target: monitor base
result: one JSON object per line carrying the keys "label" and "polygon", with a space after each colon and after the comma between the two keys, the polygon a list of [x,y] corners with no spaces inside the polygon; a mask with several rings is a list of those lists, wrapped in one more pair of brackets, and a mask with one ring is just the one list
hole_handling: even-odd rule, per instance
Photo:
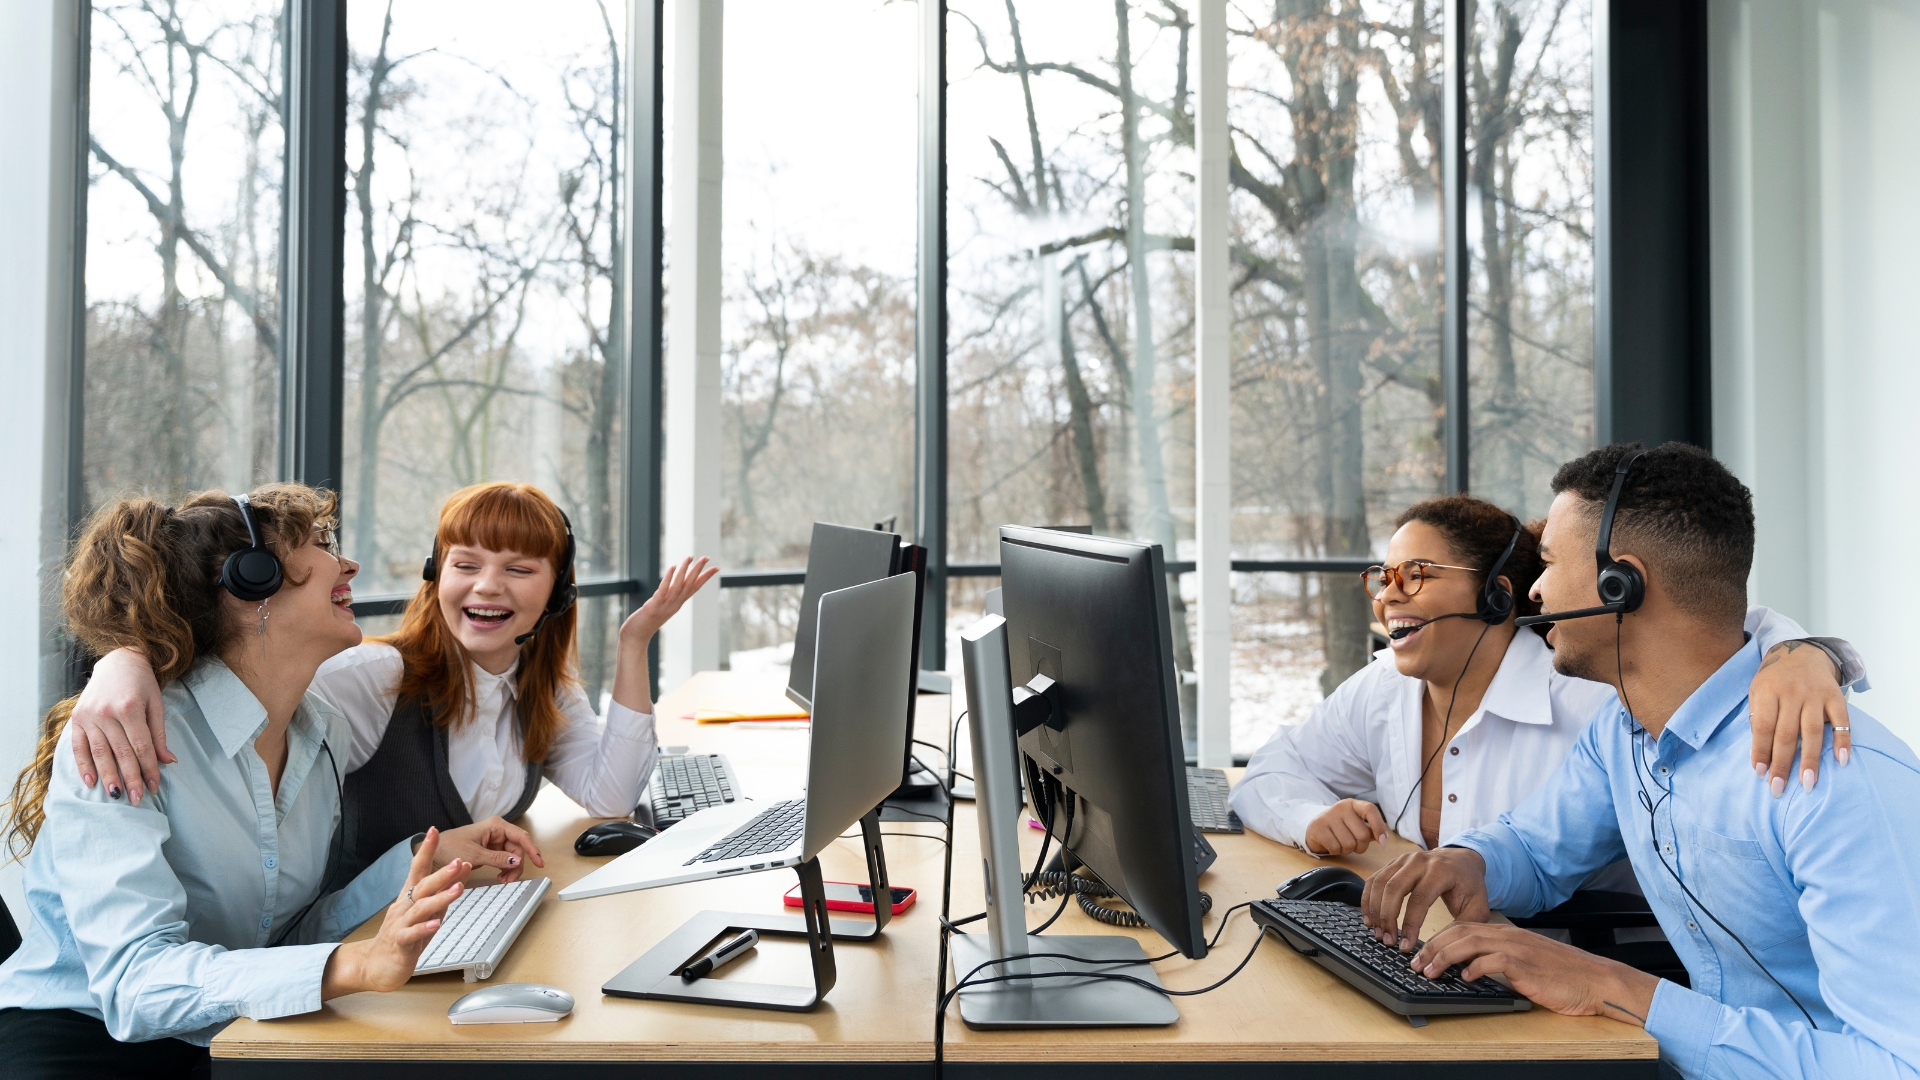
{"label": "monitor base", "polygon": [[[1157,991],[1119,980],[1087,978],[1053,977],[980,985],[961,990],[957,996],[963,1021],[972,1029],[1163,1026],[1176,1022],[1180,1015],[1172,1000]],[[1159,980],[1136,939],[1118,936],[1027,936],[1026,943],[1030,954],[1070,954],[1079,960],[1025,959],[1030,971],[1084,971],[1128,974],[1159,987]],[[950,943],[956,980],[992,959],[986,934],[955,935]],[[1011,961],[980,972],[982,976],[1011,972]]]}

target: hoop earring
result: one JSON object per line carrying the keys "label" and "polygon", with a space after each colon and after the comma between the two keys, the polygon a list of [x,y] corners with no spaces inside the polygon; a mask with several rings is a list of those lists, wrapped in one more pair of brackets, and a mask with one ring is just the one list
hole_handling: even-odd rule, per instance
{"label": "hoop earring", "polygon": [[268,618],[270,614],[267,601],[262,601],[257,610],[260,619],[257,631],[257,636],[264,638]]}

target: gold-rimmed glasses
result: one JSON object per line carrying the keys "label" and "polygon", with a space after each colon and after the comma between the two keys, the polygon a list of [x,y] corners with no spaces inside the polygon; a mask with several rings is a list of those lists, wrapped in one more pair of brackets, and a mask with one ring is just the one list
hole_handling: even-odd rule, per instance
{"label": "gold-rimmed glasses", "polygon": [[1390,584],[1397,584],[1405,596],[1417,595],[1433,569],[1453,569],[1476,573],[1483,572],[1476,568],[1440,564],[1427,560],[1418,559],[1405,561],[1395,566],[1374,565],[1360,574],[1364,589],[1371,598],[1379,599]]}

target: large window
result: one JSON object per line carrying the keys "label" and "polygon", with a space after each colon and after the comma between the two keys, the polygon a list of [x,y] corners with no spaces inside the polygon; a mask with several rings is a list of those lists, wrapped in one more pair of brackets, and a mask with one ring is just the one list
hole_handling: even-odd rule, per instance
{"label": "large window", "polygon": [[[730,571],[804,568],[815,520],[860,527],[887,521],[908,532],[913,503],[915,15],[912,5],[870,0],[730,0],[725,9],[723,114],[722,491],[720,562]],[[798,615],[798,587],[728,589],[722,655],[736,654],[740,666],[785,661]]]}
{"label": "large window", "polygon": [[84,502],[88,507],[133,490],[168,497],[203,488],[243,489],[276,474],[278,445],[281,177],[285,138],[281,123],[281,4],[268,0],[192,4],[102,3],[92,11],[85,297]]}
{"label": "large window", "polygon": [[[950,5],[949,38],[949,551],[954,562],[997,562],[999,524],[1090,525],[1097,532],[1160,542],[1170,560],[1189,556],[1193,530],[1193,158],[1190,20],[1172,5],[964,0]],[[1176,581],[1171,589],[1177,667],[1193,670],[1186,602]],[[1183,679],[1183,714],[1193,716],[1193,683]],[[955,622],[978,612],[966,599],[954,605]]]}
{"label": "large window", "polygon": [[[618,619],[648,588],[661,542],[662,302],[666,244],[669,93],[719,93],[722,162],[719,315],[718,439],[718,557],[727,571],[718,655],[743,668],[785,663],[813,521],[945,534],[947,638],[973,618],[997,576],[999,524],[1073,525],[1162,544],[1173,567],[1169,589],[1189,739],[1197,717],[1194,617],[1197,12],[1179,0],[947,0],[945,22],[897,0],[729,0],[719,79],[675,77],[677,0],[371,0],[346,6],[347,54],[329,61],[329,26],[283,26],[285,6],[266,0],[141,5],[105,0],[93,7],[83,465],[86,495],[249,485],[293,468],[337,477],[372,631],[412,592],[441,501],[458,486],[492,478],[535,482],[572,515],[585,588],[581,676],[601,696]],[[1530,519],[1543,515],[1551,470],[1595,441],[1593,1],[1333,0],[1227,7],[1233,751],[1246,754],[1370,660],[1373,620],[1354,573],[1382,553],[1397,515],[1415,501],[1464,486]],[[313,326],[309,284],[327,245],[283,243],[286,227],[339,228],[303,177],[334,175],[344,176],[341,293],[342,347],[315,358],[281,345],[281,321]],[[916,521],[928,500],[914,416],[923,407],[946,423],[945,518]],[[946,320],[917,309],[921,288],[937,195],[945,199]],[[344,74],[343,140],[320,139],[292,105]],[[1444,64],[1447,19],[1463,28],[1460,70]],[[944,86],[918,67],[933,43],[946,49]],[[917,356],[919,330],[938,324],[945,353]],[[1461,205],[1462,243],[1449,250],[1445,208]],[[930,117],[945,116],[945,141],[932,156]],[[945,363],[944,398],[919,382]],[[1450,129],[1444,105],[1457,92],[1466,111]],[[298,264],[282,301],[282,250]],[[920,172],[944,158],[945,188]]]}
{"label": "large window", "polygon": [[[360,560],[367,593],[412,592],[445,495],[462,486],[491,479],[530,482],[552,495],[574,522],[581,580],[613,575],[620,550],[620,468],[619,264],[623,245],[622,191],[625,6],[611,0],[578,0],[542,5],[537,18],[521,4],[468,0],[397,0],[350,6],[345,286],[346,308],[344,495],[348,554]],[[581,671],[596,699],[608,675],[610,601],[600,597],[582,603]]]}

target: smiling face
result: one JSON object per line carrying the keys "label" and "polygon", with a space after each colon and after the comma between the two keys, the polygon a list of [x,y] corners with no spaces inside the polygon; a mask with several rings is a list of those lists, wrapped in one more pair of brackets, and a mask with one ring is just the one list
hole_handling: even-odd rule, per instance
{"label": "smiling face", "polygon": [[513,640],[533,628],[553,592],[556,570],[546,558],[457,544],[449,547],[438,561],[436,581],[440,611],[445,624],[480,667],[497,675],[506,671],[518,656],[520,647]]}
{"label": "smiling face", "polygon": [[233,625],[239,628],[235,644],[244,651],[256,634],[276,663],[304,659],[316,664],[360,643],[363,636],[352,611],[351,579],[358,573],[358,564],[332,554],[332,531],[316,525],[313,540],[283,555],[283,586],[265,603],[266,625],[260,631],[261,604],[229,597],[225,598]]}
{"label": "smiling face", "polygon": [[[1565,611],[1599,605],[1595,543],[1599,523],[1594,505],[1568,492],[1561,492],[1550,507],[1540,547],[1544,568],[1532,589],[1532,596],[1541,603],[1543,612]],[[1554,650],[1554,667],[1563,674],[1609,683],[1615,674],[1613,652],[1616,640],[1616,619],[1604,616],[1553,623],[1546,640]]]}
{"label": "smiling face", "polygon": [[[1458,569],[1430,568],[1420,589],[1410,597],[1399,584],[1390,584],[1373,602],[1375,618],[1390,631],[1403,626],[1413,626],[1451,613],[1476,611],[1482,585],[1481,574]],[[1450,619],[1417,628],[1403,638],[1389,641],[1397,668],[1402,674],[1421,679],[1449,681],[1457,677],[1486,624],[1474,619]],[[1454,566],[1469,565],[1436,527],[1417,519],[1400,527],[1390,541],[1384,563],[1392,567],[1413,559]],[[1481,644],[1482,654],[1495,645],[1503,647],[1512,634],[1512,622],[1488,630],[1488,640]]]}

